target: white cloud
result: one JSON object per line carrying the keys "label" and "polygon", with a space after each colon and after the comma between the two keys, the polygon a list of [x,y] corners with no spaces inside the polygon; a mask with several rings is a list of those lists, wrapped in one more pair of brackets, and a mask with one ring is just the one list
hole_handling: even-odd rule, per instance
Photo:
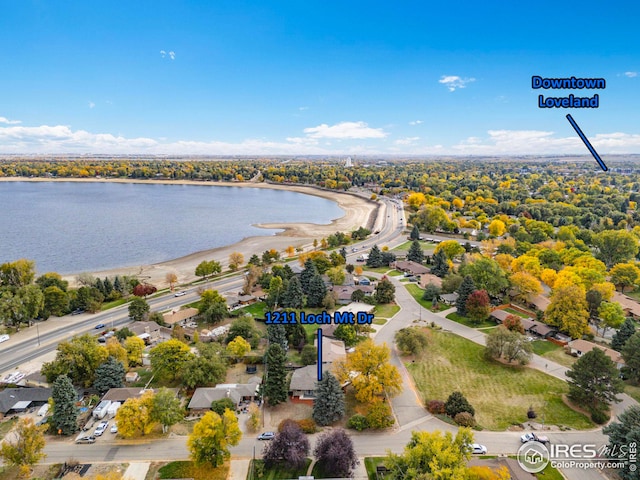
{"label": "white cloud", "polygon": [[300,111],[304,111],[309,109],[309,107],[307,106],[302,106],[297,109]]}
{"label": "white cloud", "polygon": [[415,126],[416,125],[422,124],[424,122],[421,120],[416,120],[415,121],[411,121],[410,120],[409,125]]}
{"label": "white cloud", "polygon": [[467,83],[475,82],[475,78],[462,78],[458,76],[444,76],[444,74],[438,82],[443,84],[447,87],[450,92],[452,92],[460,88],[465,88]]}
{"label": "white cloud", "polygon": [[312,138],[326,138],[349,139],[360,139],[385,138],[388,134],[379,128],[370,128],[367,123],[361,121],[359,122],[343,122],[330,126],[326,124],[322,124],[316,127],[305,128],[303,132]]}
{"label": "white cloud", "polygon": [[162,57],[163,59],[166,55],[166,51],[164,50],[160,50],[160,54]]}
{"label": "white cloud", "polygon": [[92,109],[95,107],[95,103],[91,101],[88,102],[88,106],[91,110]]}
{"label": "white cloud", "polygon": [[632,71],[628,71],[624,73],[624,75],[630,78],[633,78],[638,76],[638,72]]}
{"label": "white cloud", "polygon": [[169,51],[168,54],[171,60],[175,60],[175,52],[173,51]]}
{"label": "white cloud", "polygon": [[420,140],[420,137],[416,136],[414,137],[407,137],[398,139],[393,142],[397,145],[413,145],[418,141]]}
{"label": "white cloud", "polygon": [[9,120],[8,118],[0,116],[0,124],[3,124],[14,125],[22,123],[20,120]]}

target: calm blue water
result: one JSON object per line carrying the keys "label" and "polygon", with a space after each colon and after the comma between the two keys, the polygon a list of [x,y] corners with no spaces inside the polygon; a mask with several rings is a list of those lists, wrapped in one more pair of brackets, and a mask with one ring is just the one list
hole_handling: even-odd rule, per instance
{"label": "calm blue water", "polygon": [[252,188],[180,185],[52,182],[1,182],[0,187],[0,263],[23,258],[35,260],[38,273],[53,271],[65,274],[161,262],[199,251],[231,244],[249,236],[274,234],[278,231],[252,227],[257,223],[303,222],[325,224],[345,214],[335,203],[318,197],[287,191]]}

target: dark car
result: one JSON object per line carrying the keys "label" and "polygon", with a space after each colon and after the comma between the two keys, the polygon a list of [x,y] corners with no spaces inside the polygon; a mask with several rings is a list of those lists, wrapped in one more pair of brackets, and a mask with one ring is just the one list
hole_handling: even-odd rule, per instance
{"label": "dark car", "polygon": [[93,328],[97,329],[101,329],[105,328],[105,324],[99,323],[101,324],[98,324]]}

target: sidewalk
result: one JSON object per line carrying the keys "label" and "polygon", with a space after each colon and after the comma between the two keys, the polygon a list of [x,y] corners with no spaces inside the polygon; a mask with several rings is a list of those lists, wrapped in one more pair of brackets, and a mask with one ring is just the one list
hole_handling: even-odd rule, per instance
{"label": "sidewalk", "polygon": [[124,479],[129,480],[145,480],[147,474],[150,466],[150,462],[133,462],[129,464],[129,465],[123,476]]}

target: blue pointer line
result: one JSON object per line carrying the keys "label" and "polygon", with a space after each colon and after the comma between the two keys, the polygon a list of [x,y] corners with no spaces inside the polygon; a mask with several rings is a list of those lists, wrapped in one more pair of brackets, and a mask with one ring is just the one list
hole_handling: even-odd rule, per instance
{"label": "blue pointer line", "polygon": [[603,171],[608,171],[608,168],[604,162],[591,144],[575,121],[570,114],[567,114],[566,117],[569,122],[591,153],[596,160]]}
{"label": "blue pointer line", "polygon": [[322,330],[320,327],[317,331],[317,342],[318,362],[317,375],[318,381],[322,381]]}

